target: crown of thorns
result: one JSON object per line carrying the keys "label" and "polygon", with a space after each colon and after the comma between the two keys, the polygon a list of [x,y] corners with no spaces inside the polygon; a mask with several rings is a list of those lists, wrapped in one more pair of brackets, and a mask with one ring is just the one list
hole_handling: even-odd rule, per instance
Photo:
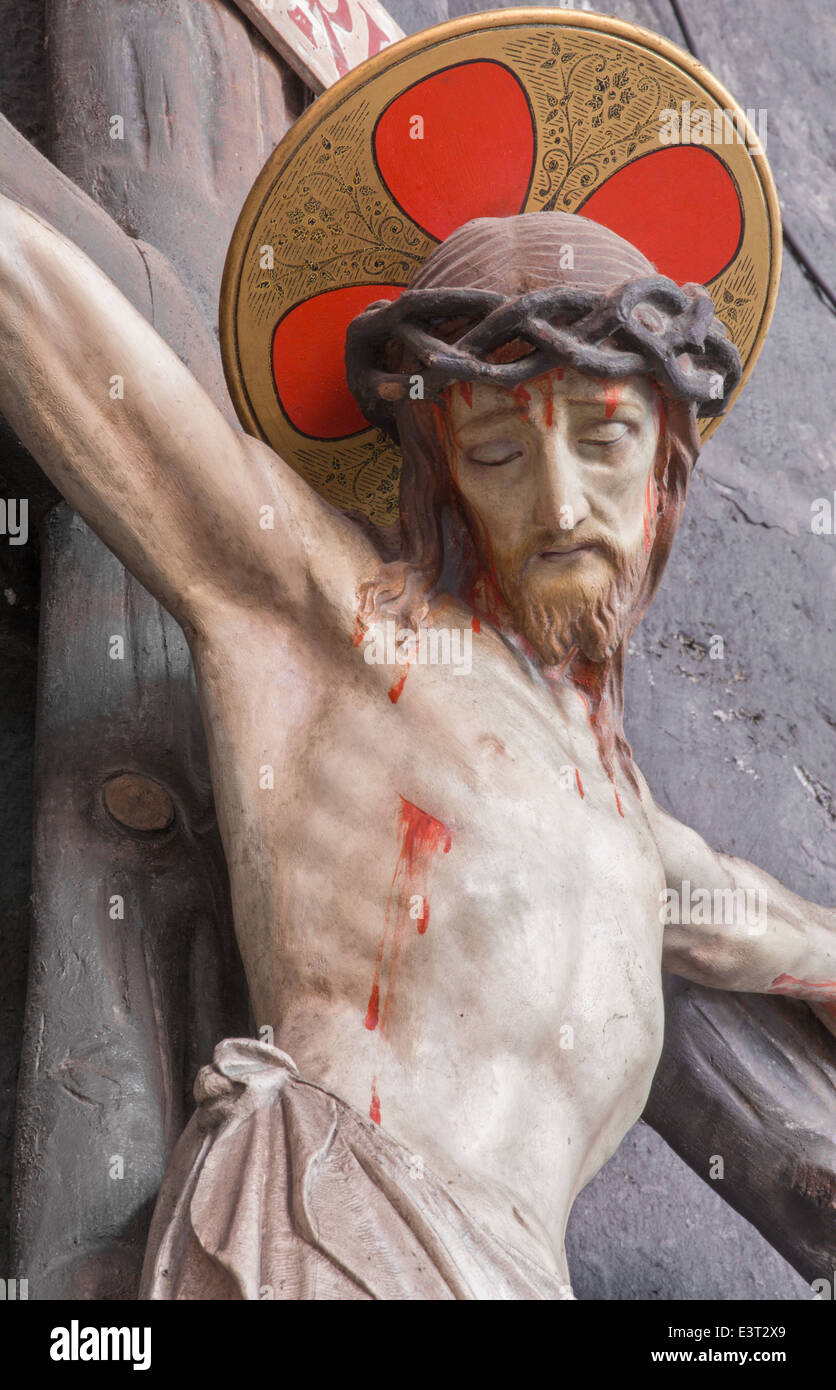
{"label": "crown of thorns", "polygon": [[[511,388],[562,365],[601,378],[618,379],[637,374],[650,375],[671,398],[696,403],[698,415],[720,416],[741,375],[740,356],[714,312],[712,297],[700,284],[680,285],[660,275],[630,280],[605,294],[562,286],[538,290],[513,298],[491,291],[433,288],[407,290],[397,301],[375,301],[349,325],[346,342],[347,383],[369,421],[394,433],[394,407],[409,396],[417,372],[423,397],[433,401],[451,381],[481,382]],[[417,365],[411,370],[390,370],[397,344],[401,344]],[[466,328],[452,343],[438,335],[458,319]],[[521,347],[512,360],[496,360],[514,343]]]}

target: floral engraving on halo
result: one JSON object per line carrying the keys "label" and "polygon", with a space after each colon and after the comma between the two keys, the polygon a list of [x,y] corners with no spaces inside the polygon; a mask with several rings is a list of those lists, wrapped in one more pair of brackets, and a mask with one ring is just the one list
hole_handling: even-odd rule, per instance
{"label": "floral engraving on halo", "polygon": [[596,186],[609,166],[611,170],[658,137],[658,112],[662,103],[662,84],[639,59],[632,74],[626,64],[614,69],[604,56],[562,48],[559,40],[551,40],[551,57],[538,64],[538,72],[549,80],[545,98],[548,107],[543,124],[544,149],[540,162],[537,195],[543,199],[542,210],[570,209],[577,204],[578,192]]}
{"label": "floral engraving on halo", "polygon": [[[396,210],[379,187],[375,188],[358,166],[347,165],[345,157],[357,143],[347,140],[341,143],[336,129],[330,134],[320,133],[320,150],[313,165],[284,190],[283,201],[292,208],[275,243],[275,275],[291,276],[297,287],[294,293],[305,293],[314,289],[345,284],[349,280],[410,280],[426,255],[426,238],[408,218]],[[274,282],[275,290],[281,294],[283,287]]]}

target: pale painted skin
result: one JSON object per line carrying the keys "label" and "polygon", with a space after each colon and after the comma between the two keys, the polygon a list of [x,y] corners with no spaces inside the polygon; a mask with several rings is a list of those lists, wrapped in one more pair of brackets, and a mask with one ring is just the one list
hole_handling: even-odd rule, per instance
{"label": "pale painted skin", "polygon": [[[358,585],[375,574],[378,558],[362,534],[323,503],[269,448],[234,431],[168,347],[80,252],[21,209],[0,199],[0,407],[29,449],[88,522],[182,624],[194,657],[239,938],[258,1025],[268,1024],[304,1074],[367,1113],[376,1081],[383,1127],[434,1170],[491,1230],[567,1280],[563,1236],[573,1197],[613,1151],[644,1105],[662,1042],[661,965],[714,987],[766,991],[784,974],[820,1005],[836,995],[835,914],[802,901],[757,868],[716,853],[619,777],[620,815],[578,692],[544,678],[485,622],[473,639],[473,673],[415,665],[396,704],[388,698],[393,669],[367,663],[354,638]],[[453,403],[458,481],[499,547],[514,546],[571,505],[575,529],[560,531],[569,545],[602,526],[625,543],[639,538],[657,427],[646,383],[632,380],[610,419],[597,384],[568,372],[554,387],[552,424],[535,394],[527,418],[477,419],[484,407],[508,406],[501,393]],[[409,886],[432,904],[426,933],[405,917],[395,978],[381,975],[381,1027],[366,1028],[371,985],[400,846],[400,797],[444,823],[451,841],[428,856],[432,878]],[[768,887],[770,913],[762,936],[729,926],[661,927],[660,894],[685,879],[709,887]],[[538,555],[530,578],[564,599],[600,572],[601,555],[581,549],[572,556]],[[467,629],[473,612],[456,599],[435,622]],[[520,456],[492,468],[481,451],[511,439]],[[125,400],[108,400],[107,381],[117,371],[125,376]],[[258,785],[265,764],[276,769],[272,791]],[[265,504],[276,509],[273,530],[258,525]],[[584,794],[563,773],[576,768]]]}
{"label": "pale painted skin", "polygon": [[594,546],[595,539],[610,538],[623,552],[644,551],[646,494],[653,471],[659,428],[656,399],[648,379],[637,377],[608,387],[569,369],[558,369],[530,382],[518,393],[479,384],[463,392],[457,385],[449,393],[451,465],[458,488],[482,522],[494,555],[536,552],[524,563],[524,585],[559,610],[573,611],[587,594],[605,590],[613,575],[609,560]]}

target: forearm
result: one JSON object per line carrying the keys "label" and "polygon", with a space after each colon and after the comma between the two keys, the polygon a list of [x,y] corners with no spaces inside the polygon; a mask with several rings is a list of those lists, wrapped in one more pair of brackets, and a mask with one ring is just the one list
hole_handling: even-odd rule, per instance
{"label": "forearm", "polygon": [[821,1004],[836,1003],[836,913],[795,895],[771,875],[749,863],[712,850],[697,834],[666,816],[659,840],[666,876],[664,963],[669,970],[707,986],[744,991],[789,994]]}

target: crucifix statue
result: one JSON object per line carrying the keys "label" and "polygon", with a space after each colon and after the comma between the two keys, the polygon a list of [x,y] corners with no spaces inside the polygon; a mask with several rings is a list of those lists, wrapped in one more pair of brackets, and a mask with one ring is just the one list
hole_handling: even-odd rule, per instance
{"label": "crucifix statue", "polygon": [[[636,179],[668,177],[623,145],[622,183],[571,211],[563,204],[583,167],[530,153],[548,134],[533,106],[540,50],[562,61],[560,27],[509,15],[501,62],[486,49],[485,27],[455,34],[449,52],[398,45],[329,94],[331,130],[313,108],[257,185],[230,254],[222,319],[229,386],[250,434],[237,434],[181,361],[87,257],[33,214],[2,200],[0,408],[62,493],[183,628],[193,657],[241,950],[259,1038],[224,1040],[197,1079],[198,1108],[177,1147],[154,1214],[140,1295],[149,1298],[572,1298],[563,1238],[573,1201],[643,1111],[663,1041],[662,967],[705,986],[804,998],[836,1032],[836,913],[800,899],[761,869],[715,850],[656,805],[621,727],[628,638],[652,600],[674,542],[702,437],[736,396],[767,324],[773,262],[757,267],[757,208],[739,208],[760,167],[745,145],[726,184],[706,149],[669,174],[715,209],[712,264],[696,205],[691,250],[614,231],[612,206],[636,210]],[[456,168],[459,191],[437,211],[427,178],[435,120],[461,105],[460,81],[489,126],[491,82],[500,84],[490,177]],[[739,272],[760,284],[757,314],[734,342],[705,284]],[[633,89],[629,55],[594,47],[569,53],[592,95],[606,70],[624,99]],[[638,107],[658,75],[645,67],[633,93]]]}

